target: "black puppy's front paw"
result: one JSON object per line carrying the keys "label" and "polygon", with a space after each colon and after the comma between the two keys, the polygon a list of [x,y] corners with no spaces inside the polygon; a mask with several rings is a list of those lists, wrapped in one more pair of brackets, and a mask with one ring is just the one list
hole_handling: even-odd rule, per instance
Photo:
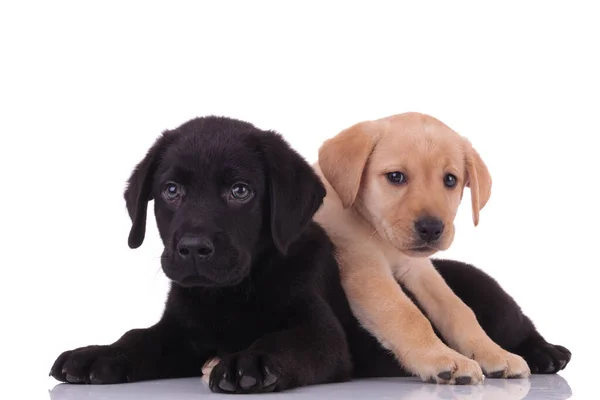
{"label": "black puppy's front paw", "polygon": [[61,382],[70,383],[93,384],[107,384],[122,383],[130,381],[128,374],[130,370],[130,363],[128,358],[124,351],[116,347],[110,346],[89,346],[63,352],[56,360],[50,371],[50,375]]}
{"label": "black puppy's front paw", "polygon": [[259,353],[251,351],[244,351],[239,353],[234,354],[221,358],[218,364],[212,370],[209,381],[209,386],[211,391],[219,393],[236,393],[240,394],[253,393],[264,393],[277,391],[281,376],[279,364],[274,357],[264,353]]}
{"label": "black puppy's front paw", "polygon": [[565,347],[558,345],[553,345],[544,341],[542,342],[537,342],[524,347],[522,356],[526,361],[530,369],[532,374],[554,374],[564,369],[571,359],[571,352]]}

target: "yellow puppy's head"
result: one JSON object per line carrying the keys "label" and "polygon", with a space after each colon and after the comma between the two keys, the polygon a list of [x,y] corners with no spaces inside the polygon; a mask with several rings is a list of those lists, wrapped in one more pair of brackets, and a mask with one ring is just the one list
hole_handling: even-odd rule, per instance
{"label": "yellow puppy's head", "polygon": [[407,255],[422,257],[450,247],[454,237],[454,221],[465,186],[471,189],[473,220],[477,226],[480,211],[488,201],[491,193],[491,176],[485,164],[470,142],[433,117],[417,113],[403,113],[378,120],[361,122],[343,131],[323,144],[319,151],[319,165],[324,175],[338,194],[345,208],[354,208],[360,216],[366,219],[381,236]]}

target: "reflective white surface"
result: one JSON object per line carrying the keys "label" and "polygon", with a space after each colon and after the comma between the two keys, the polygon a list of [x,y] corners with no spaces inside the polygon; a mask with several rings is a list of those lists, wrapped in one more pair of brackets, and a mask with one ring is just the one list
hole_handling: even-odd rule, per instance
{"label": "reflective white surface", "polygon": [[[360,380],[338,384],[320,385],[301,388],[283,393],[269,394],[268,399],[401,399],[405,400],[456,399],[514,400],[527,399],[555,400],[572,398],[572,391],[565,378],[559,375],[536,375],[528,379],[509,380],[487,379],[483,386],[457,386],[425,384],[414,378],[392,378]],[[198,378],[155,381],[115,385],[77,385],[59,384],[50,391],[50,400],[113,400],[132,399],[165,400],[217,398],[222,399],[229,396],[211,393],[205,384]]]}

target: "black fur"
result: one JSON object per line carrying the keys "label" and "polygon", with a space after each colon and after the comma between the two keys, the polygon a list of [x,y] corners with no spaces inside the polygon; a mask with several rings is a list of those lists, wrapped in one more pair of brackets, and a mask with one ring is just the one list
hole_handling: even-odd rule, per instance
{"label": "black fur", "polygon": [[[200,376],[203,363],[216,355],[222,360],[209,377],[212,391],[243,393],[278,391],[304,385],[342,381],[355,377],[402,376],[407,375],[392,356],[360,326],[352,314],[341,286],[333,246],[322,228],[312,221],[312,217],[321,204],[326,190],[310,167],[278,134],[260,130],[248,123],[220,117],[207,117],[192,120],[160,137],[132,173],[124,196],[132,222],[128,246],[138,248],[144,240],[148,201],[154,199],[154,211],[164,248],[161,267],[172,282],[163,317],[151,328],[130,330],[112,345],[86,347],[65,352],[55,361],[50,374],[61,382],[100,384],[195,376]],[[548,344],[512,299],[488,276],[471,266],[457,262],[437,260],[435,265],[455,292],[473,309],[486,332],[500,345],[525,357],[533,371],[553,373],[564,368],[571,354],[565,348]],[[241,200],[234,196],[231,188],[241,182],[251,189],[251,197]],[[181,247],[190,238],[205,247]],[[180,195],[169,197],[176,187]]]}

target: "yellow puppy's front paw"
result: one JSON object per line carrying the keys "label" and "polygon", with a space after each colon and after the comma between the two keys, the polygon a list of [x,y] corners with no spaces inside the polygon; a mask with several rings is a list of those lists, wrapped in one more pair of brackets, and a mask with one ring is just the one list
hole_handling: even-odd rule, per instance
{"label": "yellow puppy's front paw", "polygon": [[202,368],[202,381],[207,384],[209,383],[210,373],[211,375],[212,370],[215,366],[219,364],[220,361],[219,358],[213,358],[206,361]]}
{"label": "yellow puppy's front paw", "polygon": [[525,360],[521,357],[501,349],[489,352],[483,352],[475,355],[474,359],[478,362],[487,377],[492,378],[526,378],[530,376],[530,370]]}
{"label": "yellow puppy's front paw", "polygon": [[484,376],[481,368],[477,362],[466,357],[444,346],[440,346],[433,350],[428,350],[421,352],[411,352],[410,362],[405,362],[407,368],[417,375],[424,381],[433,383],[467,385],[475,385],[483,382]]}

